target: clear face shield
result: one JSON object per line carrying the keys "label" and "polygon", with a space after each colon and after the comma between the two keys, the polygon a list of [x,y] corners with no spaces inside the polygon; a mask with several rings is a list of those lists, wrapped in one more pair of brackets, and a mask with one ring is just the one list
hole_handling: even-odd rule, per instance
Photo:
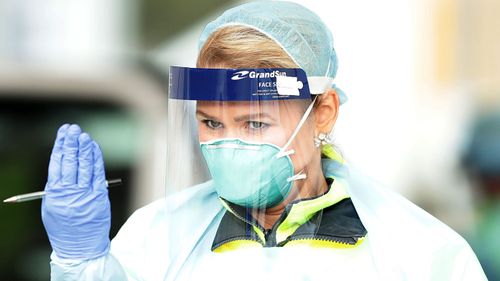
{"label": "clear face shield", "polygon": [[[212,69],[171,67],[169,83],[167,169],[168,194],[178,191],[184,192],[199,185],[209,185],[216,191],[218,199],[227,211],[253,228],[257,236],[261,236],[276,223],[275,213],[283,211],[291,202],[324,194],[327,186],[321,165],[321,148],[316,137],[318,133],[313,109],[317,97],[311,92],[322,93],[331,85],[330,77],[323,80],[308,79],[304,71],[298,68],[238,69]],[[197,217],[183,219],[175,218],[176,226],[197,223]],[[222,230],[215,224],[214,229]]]}
{"label": "clear face shield", "polygon": [[308,80],[304,71],[300,69],[210,69],[171,67],[169,86],[170,91],[168,111],[168,136],[169,174],[167,180],[171,186],[170,191],[187,187],[212,179],[219,195],[228,201],[249,208],[271,208],[279,204],[290,194],[296,181],[307,178],[307,171],[314,157],[319,164],[320,152],[314,142],[315,131],[314,118],[310,118],[314,100],[311,96]]}

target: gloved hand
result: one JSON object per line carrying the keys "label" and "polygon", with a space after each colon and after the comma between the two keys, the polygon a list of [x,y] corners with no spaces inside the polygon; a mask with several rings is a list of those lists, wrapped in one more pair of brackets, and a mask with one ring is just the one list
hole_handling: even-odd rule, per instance
{"label": "gloved hand", "polygon": [[86,260],[96,258],[104,255],[109,251],[110,207],[102,153],[97,143],[93,141],[87,133],[83,133],[78,125],[71,125],[65,124],[59,128],[49,163],[48,178],[45,188],[46,194],[42,201],[41,213],[43,223],[47,232],[52,248],[59,259]]}

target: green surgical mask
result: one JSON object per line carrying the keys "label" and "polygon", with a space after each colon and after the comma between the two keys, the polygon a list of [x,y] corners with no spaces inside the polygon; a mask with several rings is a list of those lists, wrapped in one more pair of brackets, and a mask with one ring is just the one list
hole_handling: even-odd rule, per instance
{"label": "green surgical mask", "polygon": [[268,143],[252,143],[237,139],[219,139],[200,143],[201,149],[215,185],[216,190],[220,197],[238,205],[251,208],[268,208],[276,206],[288,196],[295,180],[305,179],[306,175],[302,173],[294,174],[294,167],[289,155],[296,153],[293,149],[288,150],[289,147],[308,117],[316,100],[317,95],[309,106],[285,145],[281,147]]}
{"label": "green surgical mask", "polygon": [[267,208],[275,206],[282,202],[288,195],[292,187],[294,180],[306,177],[302,174],[294,175],[294,168],[289,155],[281,155],[279,146],[267,143],[249,143],[239,139],[219,139],[213,141],[200,143],[201,149],[213,179],[216,190],[220,197],[238,205],[253,208]]}

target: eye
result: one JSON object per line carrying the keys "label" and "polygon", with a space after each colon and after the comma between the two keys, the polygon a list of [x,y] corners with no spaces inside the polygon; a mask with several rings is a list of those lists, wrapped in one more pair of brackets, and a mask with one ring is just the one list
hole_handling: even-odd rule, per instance
{"label": "eye", "polygon": [[205,124],[205,125],[211,129],[219,129],[223,127],[223,124],[220,122],[213,120],[207,120],[209,119],[201,121]]}
{"label": "eye", "polygon": [[248,121],[248,127],[251,129],[255,129],[253,130],[257,129],[258,130],[266,128],[269,125],[263,122],[255,121]]}

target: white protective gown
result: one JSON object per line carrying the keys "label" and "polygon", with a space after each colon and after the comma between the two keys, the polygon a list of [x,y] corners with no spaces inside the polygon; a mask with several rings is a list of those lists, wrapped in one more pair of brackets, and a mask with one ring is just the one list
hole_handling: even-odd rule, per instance
{"label": "white protective gown", "polygon": [[156,201],[136,211],[123,226],[111,244],[111,249],[108,255],[90,261],[61,261],[52,253],[52,280],[194,280],[415,280],[487,280],[475,255],[465,240],[447,226],[404,198],[361,175],[350,171],[344,166],[334,173],[348,180],[348,190],[357,212],[368,233],[363,243],[354,248],[320,248],[308,246],[252,249],[243,249],[225,253],[211,253],[211,246],[220,221],[225,211],[210,181],[187,189],[165,199]]}

